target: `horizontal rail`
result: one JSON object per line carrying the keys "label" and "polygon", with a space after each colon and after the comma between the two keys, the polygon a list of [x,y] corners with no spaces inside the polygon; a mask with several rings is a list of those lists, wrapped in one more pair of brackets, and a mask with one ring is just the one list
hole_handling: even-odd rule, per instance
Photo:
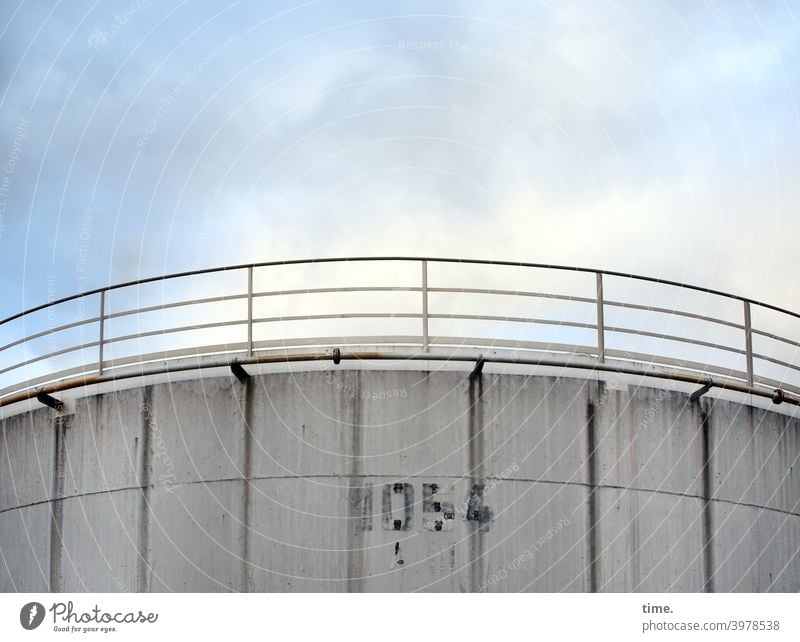
{"label": "horizontal rail", "polygon": [[382,292],[422,292],[422,287],[406,286],[354,286],[350,287],[338,287],[298,289],[257,292],[253,294],[253,298],[264,297],[314,294],[337,293],[351,293]]}
{"label": "horizontal rail", "polygon": [[776,358],[761,354],[757,353],[753,353],[752,355],[754,359],[759,359],[765,361],[784,367],[795,370],[800,371],[800,363],[790,363]]}
{"label": "horizontal rail", "polygon": [[763,331],[755,329],[753,329],[751,333],[775,340],[779,341],[792,346],[800,348],[800,342],[790,340],[786,338]]}
{"label": "horizontal rail", "polygon": [[[72,328],[79,327],[96,323],[100,320],[99,316],[73,322],[66,324],[30,335],[24,337],[2,346],[0,346],[0,352],[25,343],[30,342],[39,338]],[[106,316],[107,320],[110,317]]]}
{"label": "horizontal rail", "polygon": [[594,304],[596,299],[586,297],[562,295],[554,293],[534,292],[515,290],[494,289],[486,288],[454,288],[432,287],[427,290],[431,293],[474,294],[482,294],[508,296],[533,297],[537,298],[554,299],[575,302]]}
{"label": "horizontal rail", "polygon": [[240,320],[212,322],[201,324],[195,324],[142,332],[138,333],[109,338],[104,341],[106,345],[114,343],[170,334],[218,328],[223,327],[229,327],[247,324],[247,319]]}
{"label": "horizontal rail", "polygon": [[366,312],[364,313],[337,313],[306,315],[286,315],[271,317],[262,317],[253,319],[253,324],[260,323],[307,321],[343,319],[377,319],[381,318],[420,319],[423,315],[420,313],[394,313]]}
{"label": "horizontal rail", "polygon": [[[597,348],[585,345],[503,339],[493,339],[474,337],[452,337],[440,336],[431,339],[432,345],[446,347],[496,348],[557,353],[568,353],[590,357],[597,355]],[[254,349],[260,351],[275,349],[298,348],[304,346],[326,346],[337,342],[342,345],[393,345],[420,346],[423,338],[413,335],[391,336],[370,336],[293,338],[289,340],[267,340],[255,342]],[[165,350],[106,361],[106,368],[111,369],[129,365],[180,358],[200,354],[226,353],[231,354],[246,350],[248,344],[242,342],[209,345],[173,350]],[[737,379],[746,380],[746,373],[731,369],[709,368],[707,364],[644,353],[607,349],[606,353],[609,358],[621,360],[656,364]],[[92,372],[98,369],[98,364],[87,364],[56,373],[62,377],[83,372]],[[23,383],[26,388],[56,380],[61,377],[46,375]],[[800,365],[792,364],[755,353],[753,358],[769,360],[777,364],[800,371]],[[74,347],[58,352],[62,354],[97,345],[93,343]],[[0,390],[0,397],[20,388],[18,384]],[[115,338],[116,341],[135,339],[146,335],[132,335]],[[761,382],[778,387],[785,384],[762,378]],[[42,356],[30,361],[39,361],[56,355],[52,354]]]}
{"label": "horizontal rail", "polygon": [[104,318],[107,320],[164,310],[176,308],[220,302],[226,302],[238,300],[247,300],[248,294],[240,294],[238,295],[228,295],[176,302],[150,306],[142,308],[125,310],[105,315]]}
{"label": "horizontal rail", "polygon": [[428,317],[432,319],[455,320],[492,321],[519,323],[534,325],[553,325],[563,327],[570,327],[582,329],[589,329],[593,330],[597,328],[596,324],[569,321],[565,321],[554,319],[527,317],[518,317],[495,315],[485,315],[455,314],[429,314]]}
{"label": "horizontal rail", "polygon": [[24,361],[2,369],[0,369],[0,375],[1,375],[19,368],[62,355],[99,346],[100,342],[98,341],[88,342],[89,343],[80,344],[42,355],[37,356]]}
{"label": "horizontal rail", "polygon": [[749,303],[800,319],[800,314],[777,306],[739,295],[728,293],[711,288],[665,279],[618,271],[552,264],[480,259],[435,258],[408,256],[383,256],[381,257],[360,257],[300,259],[250,263],[186,271],[134,280],[97,288],[62,298],[30,308],[0,320],[0,325],[40,310],[105,291],[109,291],[186,277],[246,270],[250,268],[257,268],[300,265],[313,265],[333,263],[386,262],[416,262],[427,261],[431,263],[531,268],[591,274],[602,274],[606,276],[624,278],[662,285],[677,287]]}
{"label": "horizontal rail", "polygon": [[[590,357],[597,355],[597,347],[584,345],[504,339],[491,339],[478,337],[440,336],[432,338],[431,343],[436,346],[505,349],[559,353],[569,353]],[[423,338],[415,335],[391,336],[314,337],[285,340],[267,340],[255,342],[254,347],[255,351],[330,345],[337,342],[341,345],[399,345],[420,346]],[[232,354],[248,347],[245,342],[208,345],[174,350],[166,350],[120,358],[106,362],[106,367],[110,369],[126,365],[178,358],[200,354],[204,355],[224,352]],[[659,356],[653,354],[609,349],[608,356],[619,360],[658,364],[744,380],[746,375],[740,371],[719,368],[709,371],[708,364]],[[60,373],[66,375],[96,368],[98,364],[91,364],[86,368],[78,367]],[[25,385],[34,385],[56,379],[51,374],[28,382]],[[10,392],[15,386],[0,390],[0,395]],[[781,361],[782,365],[792,366]],[[762,355],[753,355],[759,359]]]}
{"label": "horizontal rail", "polygon": [[609,306],[660,313],[709,322],[734,328],[740,330],[744,330],[744,325],[713,317],[672,309],[621,302],[605,300],[603,305]]}
{"label": "horizontal rail", "polygon": [[[676,381],[719,388],[764,398],[774,398],[773,392],[732,381],[714,380],[702,375],[662,372],[608,363],[578,364],[572,361],[547,358],[529,358],[494,356],[472,356],[453,354],[406,353],[356,352],[340,352],[336,355],[339,361],[378,361],[382,360],[446,362],[471,362],[480,359],[485,363],[562,368],[577,368],[590,371],[605,372]],[[0,399],[0,408],[33,399],[38,393],[53,394],[77,388],[141,377],[143,372],[130,371],[126,372],[81,377],[65,381],[37,390],[28,390]],[[319,353],[308,353],[273,355],[260,355],[238,358],[234,361],[241,365],[256,365],[263,364],[332,361],[331,350]],[[151,376],[208,369],[229,368],[233,362],[228,358],[215,361],[202,361],[190,363],[170,363],[148,370],[147,374]],[[795,405],[800,405],[800,397],[790,394],[783,394],[782,401]]]}

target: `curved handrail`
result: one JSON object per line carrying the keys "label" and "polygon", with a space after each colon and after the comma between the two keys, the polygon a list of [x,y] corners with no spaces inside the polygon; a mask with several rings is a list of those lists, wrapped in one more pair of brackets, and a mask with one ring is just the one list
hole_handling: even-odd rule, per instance
{"label": "curved handrail", "polygon": [[632,273],[575,266],[485,259],[463,259],[439,257],[391,256],[382,257],[346,257],[342,258],[330,257],[311,259],[295,259],[265,262],[250,263],[186,271],[128,281],[97,288],[71,295],[30,308],[0,320],[0,325],[40,310],[84,297],[123,288],[184,277],[266,267],[340,262],[387,261],[424,261],[444,263],[454,263],[547,269],[596,274],[630,279],[677,287],[719,296],[752,304],[800,319],[800,313],[796,312],[750,298],[706,287]]}
{"label": "curved handrail", "polygon": [[[750,298],[692,284],[623,272],[562,265],[482,259],[437,258],[404,256],[299,259],[263,262],[192,270],[128,281],[89,290],[29,308],[0,320],[0,331],[11,322],[61,304],[100,295],[100,310],[95,314],[0,343],[0,358],[5,350],[60,332],[99,324],[98,336],[45,354],[36,354],[10,364],[0,363],[0,375],[63,355],[97,349],[97,361],[78,368],[72,367],[0,386],[0,406],[21,391],[75,374],[105,376],[108,370],[161,354],[164,361],[192,354],[199,357],[225,352],[218,343],[199,342],[190,348],[174,348],[158,353],[139,352],[136,356],[117,359],[105,359],[104,348],[124,342],[197,331],[247,326],[247,341],[231,341],[229,352],[252,359],[275,349],[320,345],[313,337],[299,337],[282,342],[253,340],[253,328],[271,324],[313,321],[394,319],[423,323],[420,335],[340,337],[342,345],[360,349],[368,345],[418,346],[423,357],[435,351],[440,361],[446,347],[457,361],[464,358],[452,352],[453,345],[478,349],[499,347],[528,352],[584,355],[577,367],[587,367],[585,357],[592,357],[595,365],[606,369],[633,368],[633,364],[646,363],[663,372],[722,377],[731,389],[756,391],[764,397],[765,391],[780,388],[800,394],[800,370],[794,355],[789,359],[753,350],[753,336],[779,342],[784,350],[800,348],[800,336],[785,337],[764,328],[753,328],[750,307],[762,308],[791,319],[800,319],[799,313]],[[275,267],[364,262],[403,262],[420,264],[423,278],[417,285],[383,286],[317,287],[253,291],[253,271]],[[595,275],[596,296],[573,296],[560,292],[530,291],[491,287],[428,286],[428,264],[454,264],[490,267],[511,267]],[[106,310],[106,295],[112,291],[184,278],[246,271],[247,291],[110,312]],[[367,293],[392,292],[420,295],[421,307],[403,311],[379,312],[359,310],[335,313],[320,309],[311,314],[253,315],[253,301],[300,295],[321,295],[337,293]],[[741,322],[676,308],[648,305],[632,300],[605,300],[603,293],[604,276],[694,291],[743,304]],[[473,314],[429,310],[429,296],[442,294],[526,297],[595,306],[594,319],[552,318],[536,315]],[[135,318],[146,313],[203,304],[246,301],[247,318],[238,314],[232,319],[176,325],[107,337],[106,325],[110,320]],[[567,330],[596,332],[595,342],[537,341],[529,337],[509,339],[496,330],[485,336],[429,336],[430,321],[496,322],[531,328],[552,327]],[[667,329],[658,330],[644,323],[632,328],[620,323],[605,324],[604,311],[614,309],[660,314],[711,324],[718,329],[742,334],[733,345],[713,337],[709,340]],[[744,364],[736,368],[721,362],[719,355],[706,362],[677,355],[664,344],[686,345],[744,359]],[[659,350],[645,353],[633,348],[606,348],[607,337],[629,336],[660,341]],[[770,364],[798,376],[797,383],[758,372],[756,367]]]}

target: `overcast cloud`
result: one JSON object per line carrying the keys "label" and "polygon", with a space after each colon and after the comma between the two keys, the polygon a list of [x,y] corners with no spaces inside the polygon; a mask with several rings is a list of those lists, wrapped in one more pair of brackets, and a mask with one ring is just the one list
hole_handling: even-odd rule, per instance
{"label": "overcast cloud", "polygon": [[3,316],[47,300],[116,281],[199,267],[290,258],[395,254],[507,259],[623,270],[719,288],[795,309],[800,308],[800,114],[800,8],[796,2],[592,2],[316,1],[304,2],[32,2],[8,0],[0,18],[0,181],[0,262]]}

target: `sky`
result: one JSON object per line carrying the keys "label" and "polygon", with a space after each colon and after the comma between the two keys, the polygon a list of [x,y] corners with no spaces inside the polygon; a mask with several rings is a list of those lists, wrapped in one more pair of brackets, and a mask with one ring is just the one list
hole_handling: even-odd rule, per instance
{"label": "sky", "polygon": [[44,2],[2,0],[0,50],[0,316],[105,284],[169,272],[249,262],[329,256],[414,255],[504,259],[619,270],[713,287],[800,311],[800,109],[800,3],[783,1],[565,2],[386,1],[158,2],[151,0]]}

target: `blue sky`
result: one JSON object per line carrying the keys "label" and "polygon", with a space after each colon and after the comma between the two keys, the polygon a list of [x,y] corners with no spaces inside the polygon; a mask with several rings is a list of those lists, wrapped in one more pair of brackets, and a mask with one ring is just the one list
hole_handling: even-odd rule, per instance
{"label": "blue sky", "polygon": [[0,315],[110,282],[199,267],[300,257],[401,254],[505,259],[580,265],[636,272],[724,289],[795,309],[800,308],[800,114],[800,5],[795,2],[460,2],[456,1],[340,2],[36,2],[4,0],[0,33]]}

